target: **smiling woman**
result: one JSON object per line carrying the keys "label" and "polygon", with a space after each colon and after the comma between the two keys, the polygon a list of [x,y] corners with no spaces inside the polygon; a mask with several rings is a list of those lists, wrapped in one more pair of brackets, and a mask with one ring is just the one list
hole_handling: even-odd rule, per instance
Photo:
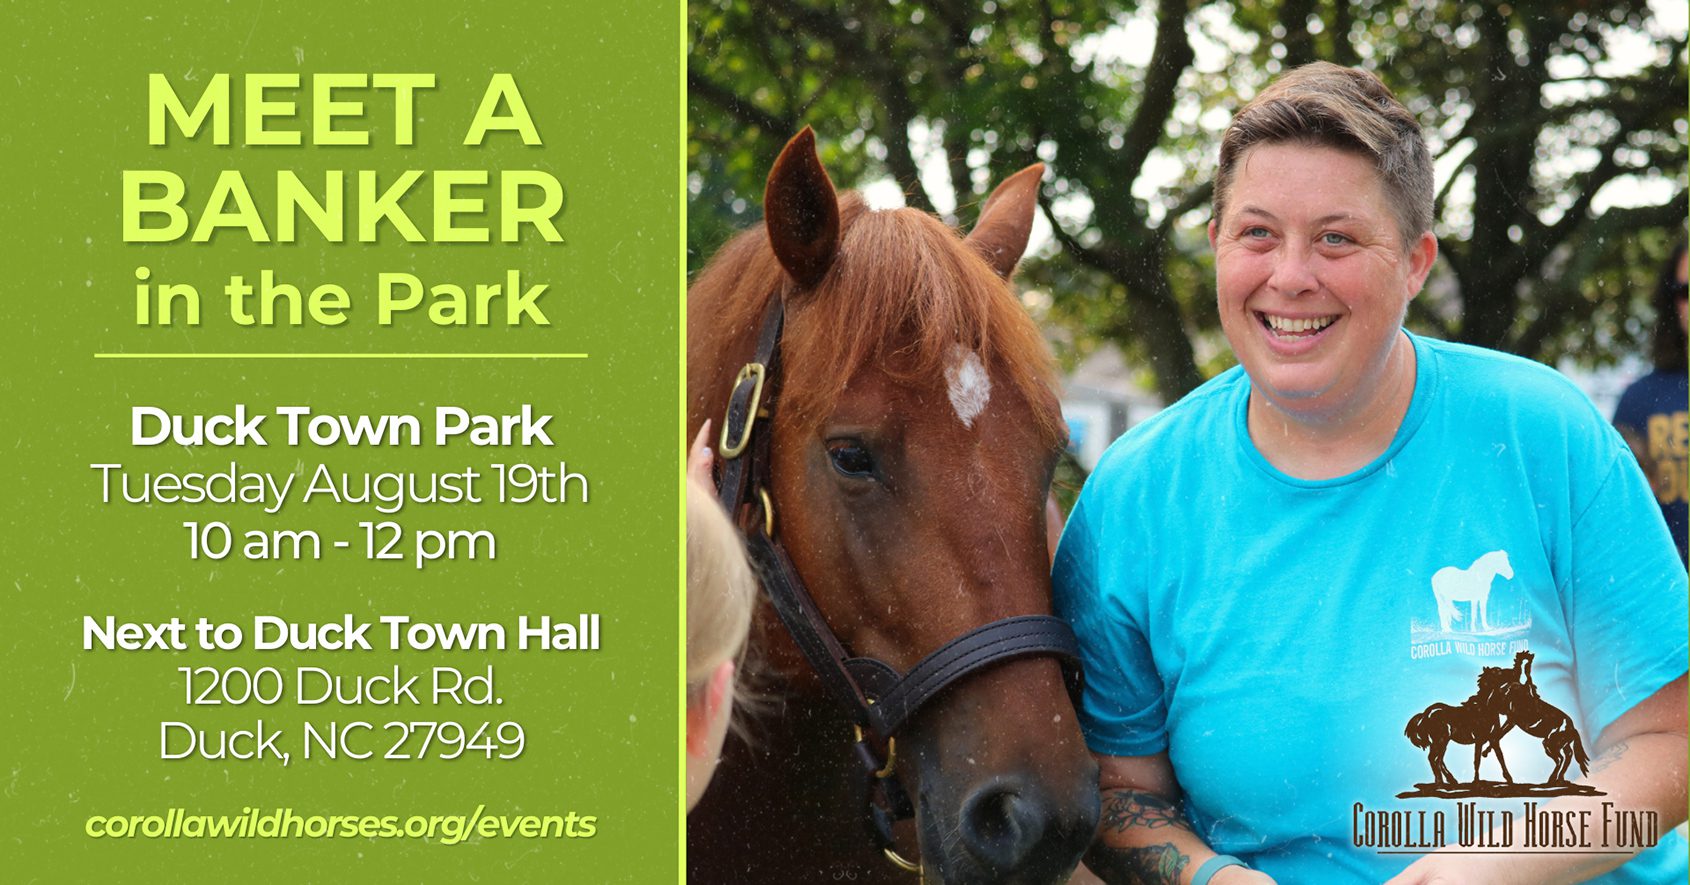
{"label": "smiling woman", "polygon": [[1437,255],[1437,242],[1431,233],[1433,177],[1430,158],[1416,121],[1376,79],[1311,66],[1271,87],[1236,119],[1223,138],[1209,237],[1215,250],[1221,326],[1261,395],[1250,398],[1249,425],[1263,455],[1277,466],[1309,479],[1337,477],[1362,466],[1385,449],[1405,413],[1413,390],[1414,354],[1400,327],[1409,302],[1419,291]]}
{"label": "smiling woman", "polygon": [[[1649,849],[1615,844],[1553,854],[1461,851],[1439,839],[1422,853],[1383,852],[1347,827],[1365,812],[1454,815],[1449,796],[1536,796],[1550,813],[1597,813],[1599,802],[1658,817],[1664,830],[1684,817],[1686,579],[1635,462],[1583,395],[1551,369],[1509,356],[1408,335],[1401,323],[1436,258],[1430,162],[1417,123],[1374,74],[1319,63],[1291,71],[1239,112],[1223,141],[1210,230],[1222,327],[1241,364],[1129,433],[1105,455],[1077,501],[1053,566],[1057,612],[1074,623],[1088,679],[1079,718],[1101,768],[1102,827],[1085,863],[1108,880],[1217,884],[1275,882],[1581,881],[1627,862],[1603,881],[1682,881],[1686,856],[1676,835]],[[1586,775],[1573,785],[1539,723],[1493,711],[1486,735],[1507,785],[1478,781],[1484,743],[1476,744],[1474,782],[1425,788],[1429,744],[1438,773],[1444,744],[1414,743],[1416,714],[1472,692],[1481,672],[1562,711],[1594,751]],[[1479,844],[1521,847],[1531,837],[1500,815],[1498,832],[1477,834]],[[1517,653],[1535,658],[1536,670],[1503,667]],[[1480,786],[1557,791],[1469,793]]]}
{"label": "smiling woman", "polygon": [[1436,255],[1436,240],[1428,231],[1406,237],[1394,221],[1385,190],[1369,159],[1341,149],[1269,142],[1248,150],[1241,158],[1229,192],[1230,212],[1209,224],[1216,255],[1218,297],[1222,327],[1261,395],[1250,399],[1249,420],[1253,435],[1269,461],[1290,473],[1314,480],[1342,475],[1366,464],[1386,448],[1413,395],[1414,349],[1400,328],[1408,305],[1422,285]]}

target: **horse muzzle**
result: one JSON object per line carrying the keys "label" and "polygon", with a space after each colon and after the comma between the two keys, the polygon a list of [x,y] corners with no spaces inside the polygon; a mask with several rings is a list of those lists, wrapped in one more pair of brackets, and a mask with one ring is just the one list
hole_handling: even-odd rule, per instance
{"label": "horse muzzle", "polygon": [[918,827],[926,877],[952,885],[984,885],[991,882],[1030,885],[1065,881],[1095,836],[1100,810],[1095,764],[1087,760],[1086,768],[1070,785],[1059,787],[1029,773],[1004,773],[965,787],[947,798],[926,789],[919,790]]}

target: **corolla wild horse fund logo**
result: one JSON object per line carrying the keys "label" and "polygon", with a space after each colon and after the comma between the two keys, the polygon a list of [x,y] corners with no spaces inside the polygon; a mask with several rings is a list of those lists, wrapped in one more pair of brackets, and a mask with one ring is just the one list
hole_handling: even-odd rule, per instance
{"label": "corolla wild horse fund logo", "polygon": [[[1532,652],[1517,652],[1513,668],[1484,667],[1477,679],[1478,691],[1458,706],[1435,702],[1410,719],[1403,733],[1414,746],[1427,751],[1433,781],[1416,785],[1416,790],[1399,794],[1399,798],[1434,797],[1442,798],[1585,795],[1606,795],[1588,785],[1572,783],[1566,775],[1575,762],[1583,774],[1589,771],[1589,759],[1582,740],[1568,714],[1541,698],[1531,675]],[[1508,769],[1499,740],[1513,727],[1541,740],[1544,752],[1555,765],[1543,784],[1516,783]],[[1444,755],[1450,742],[1473,745],[1474,753],[1473,780],[1465,783],[1458,780],[1446,765]],[[1494,753],[1504,781],[1484,781],[1480,776],[1482,758]]]}
{"label": "corolla wild horse fund logo", "polygon": [[1532,622],[1525,595],[1512,584],[1516,574],[1506,550],[1498,549],[1481,554],[1468,566],[1451,565],[1439,569],[1430,577],[1430,604],[1412,617],[1410,633],[1411,656],[1416,660],[1454,655],[1477,657],[1502,657],[1511,652],[1525,649]]}
{"label": "corolla wild horse fund logo", "polygon": [[[1660,832],[1657,812],[1624,810],[1611,801],[1564,803],[1548,802],[1556,797],[1601,797],[1607,794],[1593,786],[1569,779],[1575,765],[1582,776],[1592,769],[1584,742],[1569,714],[1542,698],[1531,674],[1533,653],[1517,652],[1512,667],[1483,667],[1477,677],[1477,692],[1456,706],[1436,701],[1409,719],[1403,733],[1413,747],[1425,753],[1431,778],[1396,796],[1400,799],[1454,800],[1452,828],[1448,808],[1371,810],[1359,801],[1353,805],[1352,836],[1355,846],[1373,848],[1382,854],[1423,854],[1450,846],[1494,850],[1501,853],[1587,852],[1631,854],[1658,844]],[[1504,756],[1502,739],[1515,729],[1539,742],[1552,767],[1541,784],[1514,777]],[[1472,746],[1472,777],[1466,781],[1449,768],[1444,757],[1451,743]],[[1490,756],[1502,780],[1486,780],[1481,772]],[[1524,798],[1516,810],[1486,800]],[[1542,767],[1534,753],[1526,765]]]}

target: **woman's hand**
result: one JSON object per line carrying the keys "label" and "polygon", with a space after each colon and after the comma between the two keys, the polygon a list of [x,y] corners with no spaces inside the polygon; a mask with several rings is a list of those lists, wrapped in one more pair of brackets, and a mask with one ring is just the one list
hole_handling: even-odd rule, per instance
{"label": "woman's hand", "polygon": [[1497,858],[1469,855],[1454,855],[1435,852],[1424,856],[1412,864],[1401,873],[1389,880],[1385,885],[1505,885],[1519,880],[1509,876]]}
{"label": "woman's hand", "polygon": [[1221,869],[1210,879],[1210,885],[1277,885],[1276,881],[1270,876],[1263,872],[1240,866],[1234,866]]}
{"label": "woman's hand", "polygon": [[701,427],[692,443],[687,462],[687,475],[707,487],[714,487],[714,481],[712,473],[714,461],[714,454],[708,444],[709,434],[713,423],[708,418]]}

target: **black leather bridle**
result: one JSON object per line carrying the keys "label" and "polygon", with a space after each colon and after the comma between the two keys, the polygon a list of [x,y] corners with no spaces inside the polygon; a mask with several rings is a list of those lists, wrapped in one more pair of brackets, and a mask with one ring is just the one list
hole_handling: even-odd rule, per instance
{"label": "black leather bridle", "polygon": [[1068,690],[1077,706],[1082,682],[1076,637],[1066,622],[1049,615],[1016,616],[984,624],[948,642],[903,674],[879,659],[852,655],[829,627],[776,535],[769,490],[771,432],[756,433],[758,421],[769,422],[781,383],[780,348],[784,318],[783,298],[776,292],[765,312],[754,358],[737,375],[723,420],[719,452],[723,459],[717,490],[722,504],[736,517],[773,608],[828,694],[848,714],[856,728],[856,753],[864,772],[871,834],[887,857],[908,871],[920,871],[919,865],[904,859],[894,850],[893,823],[914,816],[913,805],[896,777],[895,734],[921,709],[948,686],[982,669],[1027,656],[1055,656],[1061,665]]}

